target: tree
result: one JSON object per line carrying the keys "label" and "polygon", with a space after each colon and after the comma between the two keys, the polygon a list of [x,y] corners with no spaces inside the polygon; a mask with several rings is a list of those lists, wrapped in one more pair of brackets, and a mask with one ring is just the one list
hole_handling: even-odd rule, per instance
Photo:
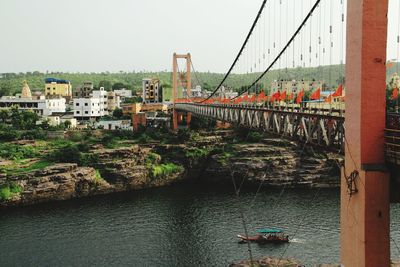
{"label": "tree", "polygon": [[22,130],[28,130],[33,129],[36,125],[37,120],[38,122],[39,117],[37,114],[31,111],[20,111],[17,106],[13,106],[11,109],[11,116],[10,114],[11,124],[12,124],[14,128]]}
{"label": "tree", "polygon": [[118,109],[118,108],[114,110],[113,113],[113,117],[117,118],[121,118],[123,115],[122,109]]}
{"label": "tree", "polygon": [[112,86],[112,89],[115,90],[117,90],[122,89],[127,87],[124,83],[120,82],[116,82],[118,83],[114,83]]}
{"label": "tree", "polygon": [[13,90],[13,86],[10,80],[7,80],[1,84],[0,87],[0,97],[9,95],[11,94]]}
{"label": "tree", "polygon": [[110,91],[112,87],[112,86],[111,82],[106,80],[103,80],[99,82],[99,87],[105,87],[103,88],[107,91]]}
{"label": "tree", "polygon": [[70,120],[66,120],[64,123],[64,125],[65,129],[69,129],[71,126],[71,121]]}
{"label": "tree", "polygon": [[10,111],[7,109],[3,109],[1,110],[0,111],[0,120],[4,123],[8,122],[7,121],[10,117]]}

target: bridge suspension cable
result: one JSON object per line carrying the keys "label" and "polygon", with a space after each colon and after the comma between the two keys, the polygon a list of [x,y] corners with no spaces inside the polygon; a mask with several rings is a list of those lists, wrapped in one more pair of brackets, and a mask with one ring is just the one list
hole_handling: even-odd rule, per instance
{"label": "bridge suspension cable", "polygon": [[262,4],[252,25],[241,48],[238,53],[235,59],[227,72],[224,77],[219,84],[209,96],[205,99],[197,103],[202,103],[206,101],[216,94],[218,90],[224,83],[232,71],[239,59],[249,40],[253,32],[253,31],[257,24],[262,13],[267,2],[267,0],[263,0]]}
{"label": "bridge suspension cable", "polygon": [[281,57],[292,43],[303,27],[312,15],[315,10],[318,6],[321,1],[322,0],[317,0],[300,25],[292,36],[287,43],[280,52],[275,58],[272,62],[256,80],[249,86],[247,90],[239,93],[237,97],[232,98],[235,99],[245,93],[248,93],[250,89],[258,83],[271,69]]}

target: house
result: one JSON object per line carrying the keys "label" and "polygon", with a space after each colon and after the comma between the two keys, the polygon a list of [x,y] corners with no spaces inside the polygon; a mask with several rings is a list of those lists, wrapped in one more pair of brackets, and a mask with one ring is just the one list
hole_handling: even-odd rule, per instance
{"label": "house", "polygon": [[74,117],[78,119],[85,120],[97,119],[103,116],[108,115],[107,104],[107,99],[108,97],[106,92],[102,86],[99,90],[93,90],[89,97],[75,98],[73,99],[73,103]]}
{"label": "house", "polygon": [[61,97],[65,98],[68,102],[71,100],[72,96],[72,86],[70,82],[66,80],[53,78],[46,78],[45,81],[45,94],[47,98],[52,97]]}
{"label": "house", "polygon": [[19,98],[11,96],[3,96],[0,100],[0,109],[9,109],[16,106],[21,110],[30,110],[36,113],[40,116],[49,116],[53,114],[51,113],[58,112],[66,112],[66,100],[63,98],[45,99],[43,95],[39,99]]}
{"label": "house", "polygon": [[96,123],[96,128],[100,128],[106,130],[128,130],[132,131],[133,129],[131,120],[101,120]]}

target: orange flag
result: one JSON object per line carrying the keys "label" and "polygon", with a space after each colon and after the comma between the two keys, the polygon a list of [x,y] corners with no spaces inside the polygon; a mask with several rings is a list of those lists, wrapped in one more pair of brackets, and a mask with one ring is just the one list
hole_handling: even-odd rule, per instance
{"label": "orange flag", "polygon": [[398,88],[395,87],[393,90],[391,99],[393,100],[397,100],[398,98],[398,94],[399,92]]}
{"label": "orange flag", "polygon": [[325,100],[324,102],[330,103],[332,100],[332,95],[329,95]]}
{"label": "orange flag", "polygon": [[337,97],[342,96],[343,91],[343,87],[341,83],[336,90],[335,93],[332,94],[332,97]]}
{"label": "orange flag", "polygon": [[321,95],[321,91],[319,87],[310,97],[311,100],[319,100]]}
{"label": "orange flag", "polygon": [[280,98],[278,98],[282,101],[285,101],[286,99],[286,91],[282,91],[284,92],[281,94],[280,93]]}
{"label": "orange flag", "polygon": [[275,100],[273,101],[278,100],[280,99],[280,91],[278,91],[272,95],[272,98]]}
{"label": "orange flag", "polygon": [[256,99],[256,95],[252,95],[249,99],[249,102],[254,102]]}
{"label": "orange flag", "polygon": [[275,98],[273,94],[271,97],[270,95],[269,102],[275,102]]}
{"label": "orange flag", "polygon": [[264,101],[265,97],[264,91],[263,91],[258,95],[257,100],[257,102],[261,102]]}
{"label": "orange flag", "polygon": [[390,68],[394,67],[394,62],[388,62],[386,66],[388,67],[386,68]]}
{"label": "orange flag", "polygon": [[303,90],[299,92],[296,99],[296,103],[299,104],[302,102],[302,99],[304,95],[304,89],[301,89]]}
{"label": "orange flag", "polygon": [[288,96],[288,100],[293,100],[294,96],[293,92],[290,92],[292,93]]}

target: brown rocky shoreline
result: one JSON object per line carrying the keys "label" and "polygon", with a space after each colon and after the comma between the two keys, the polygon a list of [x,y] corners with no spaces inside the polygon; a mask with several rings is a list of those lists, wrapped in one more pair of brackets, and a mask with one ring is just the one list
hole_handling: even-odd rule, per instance
{"label": "brown rocky shoreline", "polygon": [[[325,154],[319,157],[307,154],[294,143],[272,138],[267,138],[258,143],[237,144],[231,145],[229,153],[213,153],[197,158],[189,158],[185,152],[189,144],[167,145],[156,144],[143,146],[136,145],[113,149],[96,148],[90,152],[97,156],[98,160],[92,167],[81,167],[76,164],[67,163],[55,164],[44,169],[30,172],[15,176],[0,175],[0,186],[11,183],[17,184],[22,189],[20,193],[14,195],[8,200],[0,202],[0,207],[22,206],[51,201],[55,201],[148,188],[164,186],[183,181],[201,181],[209,184],[230,181],[232,175],[245,178],[247,184],[257,184],[261,182],[267,186],[281,186],[309,188],[316,187],[339,187],[339,168],[337,163],[341,161],[340,156]],[[149,154],[159,155],[155,163],[160,163],[162,158],[183,166],[183,170],[173,174],[154,177],[146,164]],[[196,146],[203,149],[214,149],[223,145],[221,137],[209,137],[208,142],[199,142]]]}

